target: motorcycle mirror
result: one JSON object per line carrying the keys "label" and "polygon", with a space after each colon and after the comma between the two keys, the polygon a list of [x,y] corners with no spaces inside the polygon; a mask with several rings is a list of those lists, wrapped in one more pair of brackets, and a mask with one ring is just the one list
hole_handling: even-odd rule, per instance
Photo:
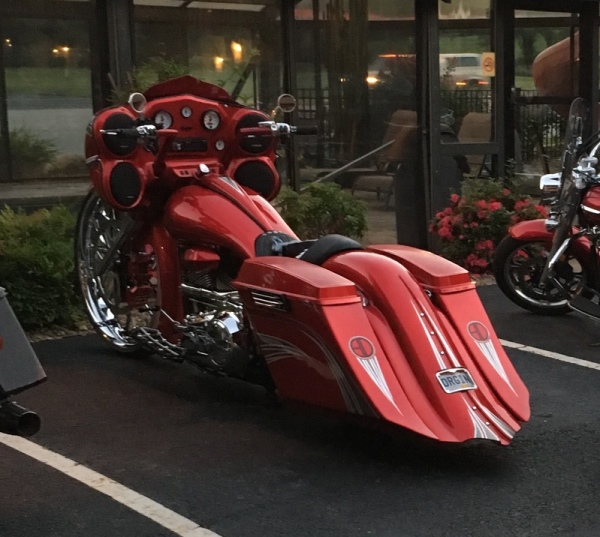
{"label": "motorcycle mirror", "polygon": [[285,113],[290,113],[294,111],[296,107],[297,102],[294,96],[290,94],[283,94],[278,97],[277,104],[278,108]]}
{"label": "motorcycle mirror", "polygon": [[128,103],[134,111],[141,115],[143,112],[147,104],[147,100],[143,94],[138,92],[134,92],[129,96]]}

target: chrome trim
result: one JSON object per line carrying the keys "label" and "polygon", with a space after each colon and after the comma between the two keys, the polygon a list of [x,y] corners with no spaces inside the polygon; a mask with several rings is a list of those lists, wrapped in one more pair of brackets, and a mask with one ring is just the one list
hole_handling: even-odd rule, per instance
{"label": "chrome trim", "polygon": [[283,311],[289,311],[289,306],[286,296],[263,291],[251,290],[250,293],[255,305],[271,309],[275,309]]}

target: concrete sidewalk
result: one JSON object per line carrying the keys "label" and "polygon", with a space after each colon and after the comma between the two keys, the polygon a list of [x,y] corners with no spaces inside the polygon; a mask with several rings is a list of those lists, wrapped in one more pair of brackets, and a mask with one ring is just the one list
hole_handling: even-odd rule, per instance
{"label": "concrete sidewalk", "polygon": [[8,206],[14,209],[21,208],[27,212],[60,204],[69,206],[78,204],[87,193],[91,185],[88,178],[74,178],[72,179],[53,179],[29,181],[23,181],[16,183],[0,183],[0,207]]}

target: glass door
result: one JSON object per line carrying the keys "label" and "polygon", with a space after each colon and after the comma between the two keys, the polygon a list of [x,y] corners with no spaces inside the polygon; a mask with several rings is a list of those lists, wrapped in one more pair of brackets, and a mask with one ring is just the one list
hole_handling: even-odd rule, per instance
{"label": "glass door", "polygon": [[541,174],[558,171],[568,105],[578,94],[579,68],[579,13],[571,13],[572,6],[568,5],[568,12],[557,11],[553,12],[515,9],[514,14],[514,48],[513,107],[515,146],[515,170],[532,179]]}

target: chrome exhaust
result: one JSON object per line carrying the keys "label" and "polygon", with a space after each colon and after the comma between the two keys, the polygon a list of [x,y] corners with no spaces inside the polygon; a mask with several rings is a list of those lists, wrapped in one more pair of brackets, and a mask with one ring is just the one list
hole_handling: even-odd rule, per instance
{"label": "chrome exhaust", "polygon": [[39,431],[41,423],[39,416],[34,412],[23,407],[12,401],[6,401],[0,404],[0,432],[26,437],[31,436]]}

